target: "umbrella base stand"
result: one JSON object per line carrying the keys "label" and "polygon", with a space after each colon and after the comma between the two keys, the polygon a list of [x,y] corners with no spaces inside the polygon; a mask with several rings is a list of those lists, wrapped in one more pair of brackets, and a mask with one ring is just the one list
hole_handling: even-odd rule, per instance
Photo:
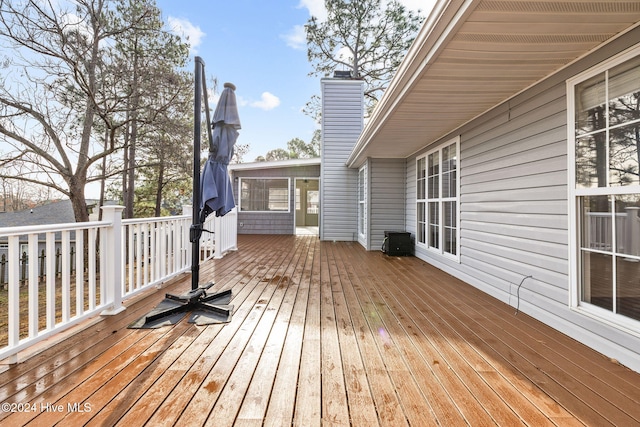
{"label": "umbrella base stand", "polygon": [[129,325],[129,329],[152,329],[175,324],[184,318],[187,313],[192,312],[188,322],[199,325],[205,325],[230,322],[233,308],[229,303],[232,295],[231,289],[214,294],[208,295],[206,291],[214,284],[210,283],[204,286],[193,289],[184,294],[178,295],[166,294],[163,301],[146,315]]}

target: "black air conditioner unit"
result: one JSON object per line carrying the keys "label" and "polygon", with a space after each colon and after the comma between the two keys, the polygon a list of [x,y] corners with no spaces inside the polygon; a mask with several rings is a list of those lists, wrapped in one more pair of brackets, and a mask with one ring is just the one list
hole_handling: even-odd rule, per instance
{"label": "black air conditioner unit", "polygon": [[411,235],[409,232],[385,231],[384,233],[385,237],[383,242],[382,251],[388,255],[393,256],[401,256],[412,255],[413,251],[413,247],[411,239]]}

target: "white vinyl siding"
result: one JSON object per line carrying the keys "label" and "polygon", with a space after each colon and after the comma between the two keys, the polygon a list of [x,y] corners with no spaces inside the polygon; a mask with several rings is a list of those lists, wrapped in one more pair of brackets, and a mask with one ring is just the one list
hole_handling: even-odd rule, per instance
{"label": "white vinyl siding", "polygon": [[[408,230],[417,233],[416,193],[417,159],[455,135],[460,135],[460,260],[459,264],[416,243],[415,255],[489,294],[607,355],[636,370],[640,369],[640,332],[636,326],[619,326],[577,306],[577,253],[574,218],[578,215],[572,190],[575,178],[569,175],[574,167],[573,145],[568,143],[574,116],[567,111],[568,101],[567,81],[636,44],[640,36],[640,27],[629,33],[493,108],[439,140],[430,143],[406,161],[406,218]],[[628,188],[618,187],[615,191],[628,191]]]}
{"label": "white vinyl siding", "polygon": [[369,223],[368,250],[380,250],[384,240],[384,231],[406,231],[405,218],[405,208],[406,204],[404,191],[405,173],[405,159],[369,159],[367,173],[370,186],[368,203],[369,211],[368,219]]}
{"label": "white vinyl siding", "polygon": [[[566,116],[565,80],[558,76],[555,82],[526,92],[491,111],[456,131],[459,135],[459,259],[449,257],[416,242],[416,256],[435,265],[509,304],[516,306],[519,298],[520,309],[547,321],[559,311],[567,307],[567,274],[568,270]],[[451,140],[450,136],[418,153],[407,164],[407,224],[417,227],[417,181],[420,174],[417,170],[417,160]],[[517,285],[527,276],[531,276],[516,293]]]}
{"label": "white vinyl siding", "polygon": [[322,91],[322,118],[321,177],[320,200],[321,209],[320,220],[320,240],[356,241],[358,233],[358,201],[357,188],[358,170],[347,168],[346,162],[362,130],[364,106],[363,93],[363,82],[359,80],[345,80],[328,78],[321,81]]}

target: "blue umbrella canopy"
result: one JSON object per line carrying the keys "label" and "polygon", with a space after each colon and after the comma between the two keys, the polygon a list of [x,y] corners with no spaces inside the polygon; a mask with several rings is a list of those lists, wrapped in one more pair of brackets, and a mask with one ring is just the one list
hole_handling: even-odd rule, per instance
{"label": "blue umbrella canopy", "polygon": [[202,220],[215,211],[216,216],[223,216],[235,207],[233,192],[227,169],[229,163],[234,153],[234,147],[241,127],[235,94],[235,85],[226,82],[212,119],[213,130],[209,150],[209,155],[203,170],[200,183]]}

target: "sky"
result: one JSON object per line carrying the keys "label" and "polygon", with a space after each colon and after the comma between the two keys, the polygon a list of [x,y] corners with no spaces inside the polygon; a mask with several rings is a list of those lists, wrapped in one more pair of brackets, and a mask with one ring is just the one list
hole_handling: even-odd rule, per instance
{"label": "sky", "polygon": [[[200,56],[204,60],[208,90],[213,78],[218,80],[217,95],[221,91],[224,82],[232,82],[236,87],[236,94],[242,126],[237,144],[249,144],[250,150],[242,161],[249,162],[275,148],[286,148],[287,142],[294,138],[299,138],[309,143],[317,126],[314,120],[301,111],[313,95],[320,95],[320,76],[311,77],[312,68],[307,59],[306,41],[303,26],[312,15],[322,19],[326,17],[323,0],[199,0],[156,0],[167,26],[175,33],[187,38],[191,46],[188,68],[193,69],[195,56]],[[416,11],[420,8],[422,16],[427,16],[436,0],[400,0],[410,9]],[[214,109],[217,96],[209,100]]]}

